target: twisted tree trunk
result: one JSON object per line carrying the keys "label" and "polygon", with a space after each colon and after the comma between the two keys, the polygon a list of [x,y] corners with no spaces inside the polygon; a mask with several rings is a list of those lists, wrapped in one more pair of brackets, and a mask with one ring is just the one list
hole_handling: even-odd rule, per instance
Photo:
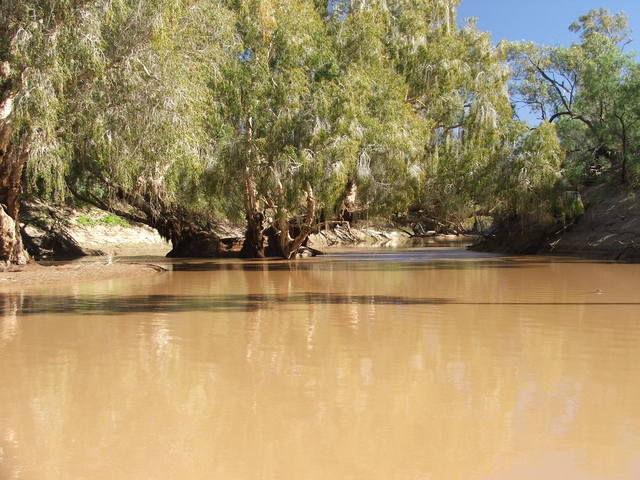
{"label": "twisted tree trunk", "polygon": [[18,216],[20,196],[22,191],[22,174],[28,158],[28,150],[26,146],[15,142],[12,120],[14,109],[14,102],[18,94],[18,89],[10,82],[11,72],[8,62],[1,62],[0,67],[0,265],[17,264],[25,264],[29,258],[21,239]]}
{"label": "twisted tree trunk", "polygon": [[[301,226],[293,239],[291,236],[287,211],[282,205],[278,208],[277,221],[277,245],[274,253],[287,260],[295,258],[313,230],[313,222],[315,217],[316,207],[316,201],[310,186],[308,186],[306,192],[307,197],[306,202],[306,212]],[[281,190],[278,182],[280,201],[284,202],[283,190]]]}
{"label": "twisted tree trunk", "polygon": [[286,249],[284,258],[289,259],[295,257],[312,232],[313,228],[313,221],[315,216],[316,206],[316,201],[310,186],[307,189],[307,201],[305,217],[299,233],[288,245],[287,249]]}
{"label": "twisted tree trunk", "polygon": [[245,200],[245,209],[247,225],[244,242],[239,255],[245,258],[265,258],[264,235],[264,216],[259,207],[257,189],[253,175],[249,167],[246,167],[244,172],[245,190],[244,194]]}

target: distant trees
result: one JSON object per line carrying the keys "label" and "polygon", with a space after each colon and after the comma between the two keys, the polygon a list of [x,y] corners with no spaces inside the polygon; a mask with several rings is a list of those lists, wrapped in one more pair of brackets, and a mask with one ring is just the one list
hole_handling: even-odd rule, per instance
{"label": "distant trees", "polygon": [[504,217],[518,217],[522,223],[529,221],[538,222],[543,217],[562,213],[566,206],[562,204],[565,186],[562,181],[562,164],[565,158],[565,153],[561,146],[554,123],[545,122],[532,130],[521,124],[510,132],[512,142],[507,150],[499,158],[495,172],[493,187],[488,188],[487,201],[493,202],[492,215]]}
{"label": "distant trees", "polygon": [[461,220],[484,208],[482,197],[486,191],[485,180],[490,177],[498,157],[504,154],[503,145],[512,127],[512,113],[507,86],[509,71],[504,61],[504,53],[492,45],[490,35],[478,31],[473,23],[459,30],[455,23],[455,2],[434,2],[411,9],[398,8],[399,18],[393,24],[398,26],[390,38],[397,70],[404,75],[408,89],[407,100],[429,130],[419,165],[422,182],[412,206],[435,217]]}
{"label": "distant trees", "polygon": [[622,14],[612,14],[608,9],[598,9],[581,16],[569,29],[579,35],[580,41],[570,47],[548,47],[527,43],[517,43],[509,45],[509,58],[514,68],[514,98],[537,112],[541,120],[557,123],[562,144],[568,155],[565,167],[569,176],[579,182],[586,178],[590,172],[612,169],[617,172],[622,183],[638,181],[637,162],[629,162],[640,150],[638,142],[640,111],[638,92],[639,66],[631,53],[625,53],[624,48],[630,41],[627,17]]}

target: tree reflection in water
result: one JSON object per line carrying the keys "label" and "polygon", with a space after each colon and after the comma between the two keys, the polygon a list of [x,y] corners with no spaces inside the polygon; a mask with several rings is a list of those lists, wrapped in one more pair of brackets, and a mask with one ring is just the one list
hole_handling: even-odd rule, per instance
{"label": "tree reflection in water", "polygon": [[[289,270],[245,268],[172,272],[162,280],[126,282],[0,298],[0,382],[9,388],[0,389],[1,478],[195,478],[245,479],[408,478],[485,479],[529,478],[541,472],[562,473],[564,479],[636,478],[640,472],[640,383],[632,381],[640,372],[639,294],[633,286],[638,266],[570,263],[521,265],[517,268],[492,268],[479,263],[476,268],[363,270],[360,266]],[[609,293],[599,296],[589,294],[597,287]]]}

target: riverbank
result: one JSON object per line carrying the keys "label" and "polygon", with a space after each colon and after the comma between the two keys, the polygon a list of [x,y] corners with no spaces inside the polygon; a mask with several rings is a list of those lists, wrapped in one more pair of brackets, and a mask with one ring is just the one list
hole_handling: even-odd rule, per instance
{"label": "riverbank", "polygon": [[582,195],[585,205],[585,213],[577,222],[558,234],[551,237],[545,246],[544,252],[563,255],[574,255],[589,258],[596,258],[621,261],[640,262],[640,192],[636,190],[625,190],[614,186],[602,185],[588,190]]}
{"label": "riverbank", "polygon": [[116,263],[109,264],[101,263],[73,263],[69,264],[45,266],[36,263],[32,263],[24,266],[16,266],[5,272],[0,272],[0,292],[4,292],[27,288],[75,283],[82,283],[94,281],[111,280],[123,278],[133,278],[153,275],[166,271],[161,267],[155,265]]}
{"label": "riverbank", "polygon": [[[86,256],[165,256],[171,249],[171,244],[160,237],[156,231],[145,225],[133,223],[94,207],[76,207],[53,205],[38,201],[26,202],[21,215],[23,221],[22,230],[23,239],[31,257],[38,261],[45,260],[64,260],[80,258]],[[347,222],[340,222],[309,236],[307,247],[318,250],[334,247],[387,247],[392,248],[407,245],[422,237],[415,237],[409,232],[383,222],[360,222],[354,225]],[[228,249],[223,256],[233,256],[238,254],[242,241],[243,229],[241,225],[227,225],[221,226],[221,231],[215,232]],[[436,237],[435,232],[430,232],[429,237]]]}
{"label": "riverbank", "polygon": [[406,232],[400,231],[392,227],[384,226],[380,226],[374,227],[369,225],[351,226],[348,222],[344,222],[331,229],[325,229],[313,234],[309,236],[308,242],[308,246],[315,249],[320,250],[333,247],[343,247],[347,246],[362,247],[384,247],[393,248],[407,244],[411,239],[411,235]]}
{"label": "riverbank", "polygon": [[536,225],[529,224],[526,229],[512,224],[498,229],[495,235],[487,236],[477,244],[471,247],[473,250],[500,253],[525,254],[547,254],[617,261],[640,262],[640,191],[620,188],[620,186],[603,184],[589,188],[582,192],[585,213],[574,221],[565,223],[543,219]]}
{"label": "riverbank", "polygon": [[[71,260],[89,256],[97,257],[104,256],[165,256],[171,249],[171,244],[160,237],[156,231],[145,225],[133,223],[94,207],[55,205],[37,201],[25,202],[21,217],[23,221],[21,228],[24,243],[31,257],[38,262]],[[437,246],[470,243],[470,237],[463,235],[445,235],[446,231],[438,231],[439,226],[428,223],[422,223],[417,220],[400,225],[384,219],[353,222],[331,222],[322,229],[311,234],[301,252],[301,256],[313,256],[331,248],[394,248],[432,245]],[[229,258],[239,256],[244,230],[243,225],[226,222],[218,226],[218,230],[212,233],[219,239],[216,246],[205,241],[191,252],[203,258]],[[211,249],[218,250],[212,254]]]}
{"label": "riverbank", "polygon": [[37,260],[66,260],[90,256],[99,256],[166,255],[171,249],[171,245],[153,229],[145,225],[131,222],[94,207],[74,207],[48,204],[40,201],[24,202],[21,212],[21,231],[24,243],[31,257]]}

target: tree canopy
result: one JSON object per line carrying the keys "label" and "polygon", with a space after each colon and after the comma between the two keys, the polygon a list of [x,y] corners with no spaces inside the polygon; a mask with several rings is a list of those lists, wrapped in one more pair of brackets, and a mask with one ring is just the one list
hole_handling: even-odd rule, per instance
{"label": "tree canopy", "polygon": [[638,181],[638,164],[636,160],[639,149],[638,136],[640,104],[637,97],[638,64],[633,53],[624,51],[631,37],[627,19],[623,14],[612,14],[608,9],[599,9],[582,16],[569,28],[579,36],[579,41],[568,47],[555,47],[539,46],[532,43],[516,43],[508,46],[510,60],[514,70],[513,94],[516,100],[537,111],[539,118],[557,124],[563,147],[567,153],[566,175],[578,184],[594,174],[616,173],[624,184],[629,181],[635,185]]}
{"label": "tree canopy", "polygon": [[[580,38],[572,47],[547,47],[526,43],[493,45],[490,36],[472,24],[456,25],[457,0],[223,0],[130,0],[6,1],[0,7],[0,259],[19,263],[26,260],[20,241],[18,211],[22,194],[62,201],[81,200],[152,226],[173,242],[175,254],[197,251],[203,239],[216,240],[215,227],[221,220],[246,221],[245,256],[272,254],[291,259],[318,223],[344,219],[348,210],[386,217],[412,214],[456,223],[477,214],[500,216],[561,213],[563,193],[596,173],[616,171],[623,182],[637,182],[640,139],[640,70],[632,55],[624,51],[630,34],[625,16],[604,10],[590,11],[570,27]],[[533,129],[517,120],[513,106],[521,103],[535,110],[543,123]]]}

